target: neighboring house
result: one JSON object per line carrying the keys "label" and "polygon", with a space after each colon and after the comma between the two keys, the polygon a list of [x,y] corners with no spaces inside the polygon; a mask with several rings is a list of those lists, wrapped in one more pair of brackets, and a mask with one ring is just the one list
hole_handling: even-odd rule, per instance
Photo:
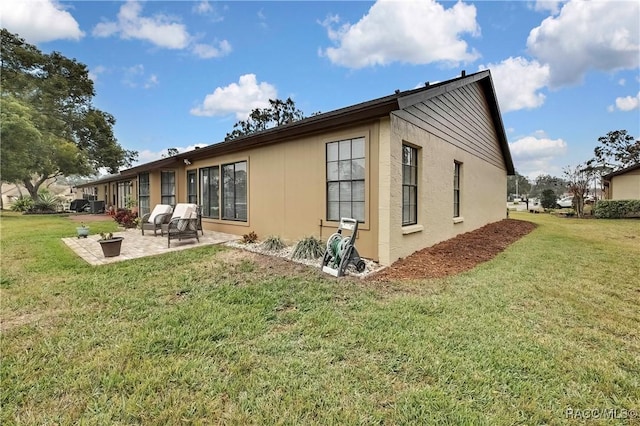
{"label": "neighboring house", "polygon": [[603,178],[606,199],[617,200],[636,199],[640,199],[640,164],[638,164],[607,174]]}
{"label": "neighboring house", "polygon": [[[10,209],[12,204],[21,196],[31,196],[22,183],[2,183],[0,191],[2,198],[2,209]],[[75,198],[75,195],[72,188],[68,185],[58,183],[55,178],[53,178],[46,181],[41,185],[40,189],[47,189],[52,194],[58,196],[63,203],[67,204]]]}
{"label": "neighboring house", "polygon": [[83,185],[96,188],[98,199],[120,199],[119,184],[126,190],[126,182],[135,182],[141,215],[157,204],[196,203],[202,206],[203,228],[240,235],[254,231],[262,238],[275,235],[291,242],[310,235],[325,239],[336,231],[341,217],[353,217],[361,222],[356,246],[361,255],[387,265],[416,251],[506,217],[504,198],[507,176],[515,174],[490,72],[482,71],[443,82],[403,92],[322,114],[240,138],[211,145],[125,170],[119,176]]}

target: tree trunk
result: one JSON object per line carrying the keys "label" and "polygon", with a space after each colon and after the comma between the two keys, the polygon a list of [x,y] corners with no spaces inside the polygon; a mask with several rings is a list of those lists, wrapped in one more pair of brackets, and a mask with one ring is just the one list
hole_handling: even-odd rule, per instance
{"label": "tree trunk", "polygon": [[41,186],[46,180],[53,176],[43,176],[33,182],[29,179],[23,179],[23,183],[25,187],[28,191],[33,201],[36,202],[38,201],[38,192]]}

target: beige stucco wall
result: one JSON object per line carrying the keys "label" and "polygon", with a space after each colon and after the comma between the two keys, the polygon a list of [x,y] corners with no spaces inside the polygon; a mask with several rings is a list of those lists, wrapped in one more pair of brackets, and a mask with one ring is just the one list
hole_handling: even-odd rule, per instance
{"label": "beige stucco wall", "polygon": [[610,185],[610,198],[614,200],[636,199],[640,199],[640,170],[633,170],[624,174],[612,177]]}
{"label": "beige stucco wall", "polygon": [[[393,115],[388,125],[389,139],[381,138],[380,149],[380,196],[381,200],[379,254],[381,264],[390,264],[423,248],[505,218],[504,193],[506,186],[506,171],[440,139],[433,135]],[[418,224],[402,227],[402,143],[418,147]],[[462,162],[461,179],[461,221],[454,223],[453,212],[453,183],[454,161]]]}
{"label": "beige stucco wall", "polygon": [[[357,248],[361,256],[377,260],[378,193],[376,176],[378,172],[378,153],[379,127],[376,122],[343,130],[334,131],[293,141],[256,148],[234,154],[229,154],[203,160],[193,161],[189,169],[208,167],[242,161],[248,161],[248,222],[241,222],[203,218],[203,229],[243,235],[253,230],[261,240],[271,235],[279,236],[291,244],[305,236],[314,236],[325,240],[337,230],[338,222],[326,222],[326,143],[357,137],[365,137],[365,223],[360,225]],[[186,199],[186,171],[182,170],[178,185],[180,203]],[[159,173],[157,181],[151,177],[151,192],[159,197]],[[152,205],[156,202],[152,195]]]}

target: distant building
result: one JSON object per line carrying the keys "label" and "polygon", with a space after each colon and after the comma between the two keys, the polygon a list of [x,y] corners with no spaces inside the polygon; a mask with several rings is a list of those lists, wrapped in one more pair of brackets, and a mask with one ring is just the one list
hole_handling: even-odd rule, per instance
{"label": "distant building", "polygon": [[603,180],[605,191],[605,198],[613,200],[640,199],[640,163],[632,166],[613,172],[603,176]]}

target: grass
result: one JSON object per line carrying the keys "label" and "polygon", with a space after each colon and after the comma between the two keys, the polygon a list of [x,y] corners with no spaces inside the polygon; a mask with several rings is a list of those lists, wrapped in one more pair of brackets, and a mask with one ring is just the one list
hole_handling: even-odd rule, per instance
{"label": "grass", "polygon": [[[65,247],[59,238],[74,235],[76,226],[66,218],[20,216],[3,212],[0,223],[2,267],[0,287],[2,320],[1,349],[0,424],[166,424],[189,423],[256,424],[445,424],[492,425],[577,423],[566,416],[567,410],[616,409],[618,414],[640,409],[640,228],[638,221],[565,219],[543,214],[512,213],[510,217],[534,221],[540,226],[493,260],[463,274],[445,279],[379,284],[351,279],[336,280],[302,265],[276,269],[221,247],[205,247],[92,268]],[[91,233],[113,230],[113,222],[91,223]],[[620,418],[593,424],[639,424],[639,419]]]}

